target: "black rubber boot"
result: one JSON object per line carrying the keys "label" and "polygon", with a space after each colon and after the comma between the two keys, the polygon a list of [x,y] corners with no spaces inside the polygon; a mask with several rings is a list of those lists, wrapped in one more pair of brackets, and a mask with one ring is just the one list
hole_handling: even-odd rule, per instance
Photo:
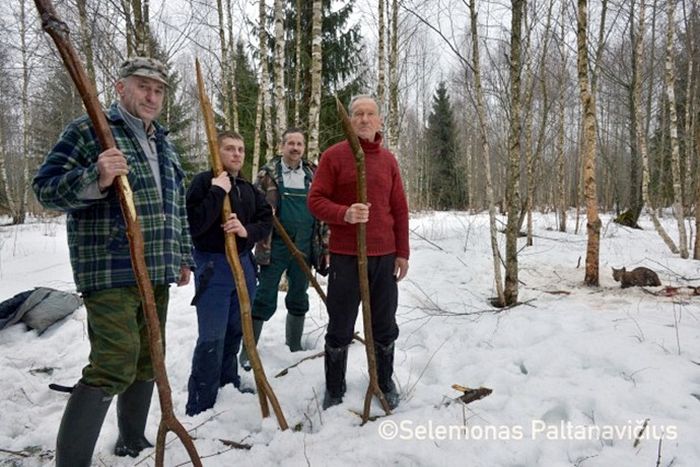
{"label": "black rubber boot", "polygon": [[325,345],[325,368],[326,390],[323,403],[324,410],[330,407],[341,403],[346,390],[346,384],[345,379],[347,364],[348,350],[348,346],[336,348]]}
{"label": "black rubber boot", "polygon": [[105,417],[113,397],[98,387],[89,386],[79,382],[73,389],[62,417],[57,437],[55,458],[57,467],[90,467],[93,451]]}
{"label": "black rubber boot", "polygon": [[117,398],[117,412],[119,432],[119,436],[114,450],[114,454],[121,457],[137,457],[142,450],[154,446],[145,437],[145,427],[151,403],[154,386],[154,380],[149,381],[135,381],[121,394]]}
{"label": "black rubber boot", "polygon": [[[246,353],[245,344],[240,347],[242,347],[239,358],[239,362],[242,368],[246,371],[250,371],[251,367],[247,352]],[[263,325],[265,321],[254,318],[252,320],[255,342],[257,344],[259,340],[261,333]]]}
{"label": "black rubber boot", "polygon": [[399,405],[399,394],[392,379],[393,374],[394,352],[394,345],[393,341],[388,347],[375,342],[375,353],[377,364],[377,370],[378,384],[383,393],[389,405],[392,410]]}
{"label": "black rubber boot", "polygon": [[298,316],[288,313],[286,320],[286,344],[289,348],[291,352],[295,352],[303,350],[301,344],[301,340],[303,333],[305,319],[305,315]]}

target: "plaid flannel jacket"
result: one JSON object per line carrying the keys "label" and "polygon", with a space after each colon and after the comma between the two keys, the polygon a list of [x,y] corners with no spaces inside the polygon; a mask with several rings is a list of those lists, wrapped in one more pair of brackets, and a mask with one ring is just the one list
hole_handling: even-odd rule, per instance
{"label": "plaid flannel jacket", "polygon": [[[92,124],[86,115],[69,124],[52,150],[48,154],[33,181],[33,188],[38,200],[44,207],[66,212],[69,249],[74,278],[78,291],[86,292],[116,287],[131,286],[137,284],[132,269],[125,223],[115,189],[111,187],[106,198],[94,200],[80,199],[78,195],[84,189],[98,180],[96,161],[101,150]],[[181,265],[195,267],[191,254],[192,246],[186,214],[184,176],[174,149],[166,136],[166,129],[155,123],[156,144],[162,181],[162,192],[160,197],[148,162],[137,140],[119,113],[116,104],[112,104],[106,115],[118,148],[125,154],[129,168],[128,179],[132,189],[136,208],[144,239],[145,259],[152,284],[168,284],[177,281]]]}

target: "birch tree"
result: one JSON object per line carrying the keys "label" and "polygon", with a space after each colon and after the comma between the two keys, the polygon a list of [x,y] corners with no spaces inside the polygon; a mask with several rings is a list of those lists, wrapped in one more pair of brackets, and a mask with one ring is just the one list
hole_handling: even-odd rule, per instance
{"label": "birch tree", "polygon": [[319,130],[322,86],[322,0],[313,0],[312,28],[311,67],[311,95],[309,107],[308,141],[307,150],[308,158],[313,162],[318,161],[319,151]]}
{"label": "birch tree", "polygon": [[390,150],[395,153],[398,153],[399,137],[399,87],[398,64],[398,35],[399,31],[398,18],[398,10],[399,8],[397,0],[392,0],[392,15],[390,31],[389,72],[389,99],[388,122],[388,130],[389,138],[388,145]]}
{"label": "birch tree", "polygon": [[96,80],[94,62],[94,57],[92,43],[92,39],[91,22],[88,18],[87,5],[87,0],[76,0],[76,4],[78,11],[81,38],[80,40],[81,46],[85,59],[85,65],[87,74],[94,87],[96,88]]}
{"label": "birch tree", "polygon": [[568,82],[567,69],[568,58],[567,51],[568,49],[565,44],[565,35],[564,28],[566,13],[566,2],[561,2],[560,34],[558,43],[559,61],[559,69],[558,120],[558,127],[556,147],[557,161],[558,194],[559,232],[566,232],[567,218],[566,187],[565,156],[564,150],[565,132],[565,106],[567,83]]}
{"label": "birch tree", "polygon": [[385,35],[386,37],[384,12],[385,0],[378,0],[378,35],[377,58],[377,83],[376,98],[380,110],[384,110],[385,78]]}
{"label": "birch tree", "polygon": [[21,83],[22,141],[22,157],[20,157],[20,163],[18,172],[17,197],[10,206],[12,220],[12,224],[24,224],[26,217],[26,210],[29,182],[29,171],[28,160],[31,159],[30,146],[30,119],[29,96],[30,65],[29,61],[28,24],[28,11],[27,0],[19,0],[19,32],[22,76]]}
{"label": "birch tree", "polygon": [[599,286],[599,254],[601,222],[598,215],[596,176],[596,130],[595,99],[589,82],[588,71],[589,65],[587,43],[587,0],[578,0],[577,27],[577,69],[583,115],[583,133],[582,140],[584,197],[586,202],[587,218],[587,247],[584,283],[589,286]]}
{"label": "birch tree", "polygon": [[675,1],[667,1],[667,8],[666,54],[665,69],[665,82],[669,114],[669,132],[671,148],[671,168],[673,184],[674,205],[674,213],[676,218],[679,231],[679,251],[682,258],[688,258],[687,237],[685,228],[681,181],[677,117],[675,91],[674,88],[675,84],[674,57],[673,48],[675,5]]}
{"label": "birch tree", "polygon": [[518,268],[517,245],[520,202],[519,201],[520,166],[521,106],[521,98],[520,94],[521,82],[521,54],[522,20],[525,0],[511,0],[511,7],[510,72],[510,113],[508,139],[509,152],[507,169],[506,202],[506,207],[508,215],[506,230],[506,265],[504,296],[506,306],[517,304],[518,299]]}
{"label": "birch tree", "polygon": [[[632,108],[636,111],[633,116],[634,120],[633,125],[636,131],[637,144],[642,162],[642,193],[643,205],[646,209],[646,212],[650,217],[657,232],[672,252],[677,255],[678,250],[674,242],[667,233],[659,221],[649,197],[649,171],[647,137],[646,128],[644,124],[645,117],[643,107],[641,104],[642,96],[642,87],[641,78],[634,81]],[[634,46],[633,57],[636,69],[641,70],[643,62],[644,52],[645,18],[645,0],[640,0],[639,19],[638,32]]]}
{"label": "birch tree", "polygon": [[494,305],[500,307],[506,306],[501,269],[501,258],[497,238],[496,213],[491,171],[490,147],[488,137],[485,97],[481,81],[481,68],[477,26],[478,28],[475,0],[469,0],[470,16],[473,70],[479,133],[485,168],[486,194],[488,205],[490,232],[490,238],[496,290],[497,296]]}
{"label": "birch tree", "polygon": [[[260,0],[259,5],[259,25],[260,83],[260,94],[262,101],[262,123],[265,129],[266,151],[264,160],[269,161],[272,157],[274,148],[272,120],[272,106],[270,92],[270,85],[268,68],[267,36],[265,27],[266,19],[265,0]],[[254,154],[253,168],[255,169],[252,173],[257,173],[257,169],[259,157]],[[256,124],[256,132],[259,130],[260,126]],[[257,141],[260,135],[256,135]]]}
{"label": "birch tree", "polygon": [[278,144],[281,143],[281,137],[287,126],[286,90],[284,85],[285,67],[285,45],[284,16],[285,4],[284,0],[274,0],[274,28],[275,38],[274,61],[274,73],[275,81],[274,88],[276,119],[276,136],[275,140]]}
{"label": "birch tree", "polygon": [[301,126],[300,112],[301,102],[302,101],[301,88],[302,58],[301,59],[302,47],[302,23],[301,18],[302,4],[302,0],[296,0],[296,10],[297,12],[295,20],[295,59],[294,90],[293,94],[294,98],[294,126]]}

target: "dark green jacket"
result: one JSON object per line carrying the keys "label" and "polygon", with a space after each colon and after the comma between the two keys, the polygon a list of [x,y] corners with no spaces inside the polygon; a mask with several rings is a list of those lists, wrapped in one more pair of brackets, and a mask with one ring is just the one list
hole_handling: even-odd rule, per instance
{"label": "dark green jacket", "polygon": [[[282,158],[278,155],[266,163],[258,173],[255,186],[264,193],[266,199],[273,208],[276,216],[278,213],[280,201],[279,187],[282,182],[279,168]],[[311,245],[312,251],[303,253],[309,256],[310,263],[320,273],[325,275],[327,265],[322,264],[323,257],[328,254],[328,247],[329,231],[327,225],[319,220],[315,220]],[[260,265],[266,265],[270,263],[272,233],[256,244],[255,251],[256,262]],[[304,159],[302,163],[302,168],[310,185],[313,179],[316,166]]]}

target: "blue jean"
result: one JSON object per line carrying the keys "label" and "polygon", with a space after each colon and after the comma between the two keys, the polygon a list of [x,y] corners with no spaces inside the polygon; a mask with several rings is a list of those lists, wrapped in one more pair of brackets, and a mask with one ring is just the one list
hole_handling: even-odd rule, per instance
{"label": "blue jean", "polygon": [[[188,384],[188,399],[186,410],[187,415],[193,415],[213,407],[220,387],[230,383],[236,387],[240,386],[236,357],[241,345],[242,333],[240,307],[233,275],[225,254],[194,251],[194,259],[197,267],[195,273],[195,283],[196,293],[194,303],[197,313],[199,334],[192,362],[192,369]],[[252,253],[248,251],[240,255],[240,260],[244,273],[251,302],[254,300],[256,275]]]}

